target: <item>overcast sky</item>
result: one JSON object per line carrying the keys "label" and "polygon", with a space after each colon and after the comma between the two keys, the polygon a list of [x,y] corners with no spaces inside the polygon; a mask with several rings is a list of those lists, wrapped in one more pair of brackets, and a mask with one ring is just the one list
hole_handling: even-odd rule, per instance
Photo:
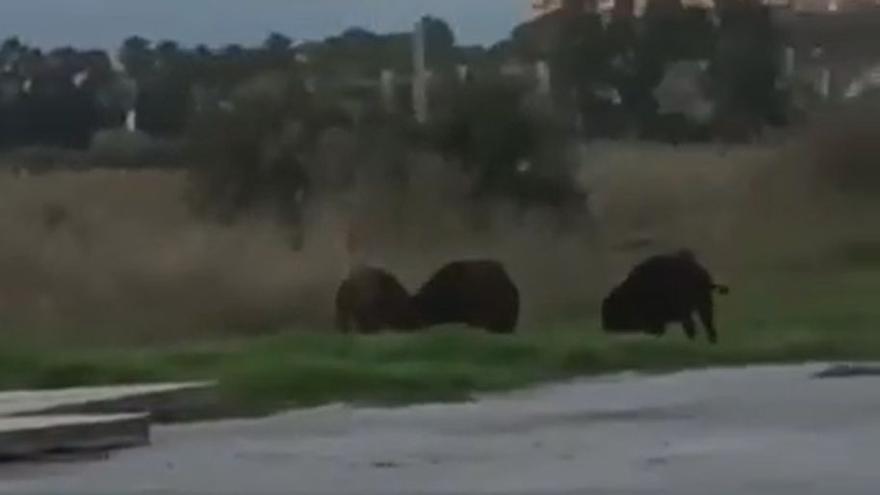
{"label": "overcast sky", "polygon": [[355,25],[378,31],[409,29],[420,15],[429,14],[447,19],[461,41],[468,43],[490,43],[507,36],[514,25],[525,19],[528,11],[529,0],[0,0],[0,38],[17,35],[27,42],[45,47],[50,47],[69,44],[81,48],[91,47],[116,48],[127,35],[136,33],[152,39],[173,39],[187,45],[203,42],[213,46],[231,43],[256,44],[273,30],[283,32],[296,39],[320,38]]}

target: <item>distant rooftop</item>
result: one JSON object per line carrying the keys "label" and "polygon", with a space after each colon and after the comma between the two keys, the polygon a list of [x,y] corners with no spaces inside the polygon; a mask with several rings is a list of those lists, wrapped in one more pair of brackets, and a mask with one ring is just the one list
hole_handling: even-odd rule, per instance
{"label": "distant rooftop", "polygon": [[[880,0],[762,0],[767,5],[780,8],[787,8],[797,12],[814,13],[830,13],[868,9],[874,9],[880,7]],[[615,7],[615,0],[530,0],[531,4],[531,12],[533,17],[539,17],[560,9],[566,1],[574,3],[583,3],[584,9],[588,11],[609,12]],[[715,0],[683,0],[682,3],[686,6],[703,6],[709,8],[714,8]],[[645,9],[648,0],[634,0],[636,15],[640,15]]]}

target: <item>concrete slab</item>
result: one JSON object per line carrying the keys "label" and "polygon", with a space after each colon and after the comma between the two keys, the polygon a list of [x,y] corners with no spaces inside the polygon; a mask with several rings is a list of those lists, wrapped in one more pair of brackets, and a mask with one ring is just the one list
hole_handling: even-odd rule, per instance
{"label": "concrete slab", "polygon": [[0,392],[0,460],[20,459],[48,454],[103,450],[139,446],[149,443],[150,423],[204,417],[216,402],[216,385],[213,381],[122,386],[84,387],[55,390]]}
{"label": "concrete slab", "polygon": [[87,415],[44,416],[7,418],[0,419],[0,460],[10,460],[33,457],[51,453],[100,450],[148,445],[150,428],[148,413],[91,416]]}
{"label": "concrete slab", "polygon": [[149,412],[153,421],[166,422],[198,417],[210,410],[217,400],[215,382],[188,382],[156,384],[94,387],[81,387],[58,390],[20,391],[0,392],[0,417],[70,414],[108,414]]}

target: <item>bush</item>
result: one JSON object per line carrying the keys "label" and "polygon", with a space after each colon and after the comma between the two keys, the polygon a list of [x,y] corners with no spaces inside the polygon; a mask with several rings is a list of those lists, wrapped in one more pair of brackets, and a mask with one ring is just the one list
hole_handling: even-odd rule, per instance
{"label": "bush", "polygon": [[258,210],[267,211],[286,224],[300,225],[302,211],[310,189],[310,183],[305,164],[323,129],[346,121],[344,114],[319,104],[296,77],[280,73],[271,73],[250,80],[235,90],[227,101],[218,101],[214,107],[195,117],[189,128],[190,153],[195,164],[190,174],[190,198],[197,211],[221,220],[230,221],[241,215]]}
{"label": "bush", "polygon": [[131,132],[121,129],[99,131],[93,138],[88,155],[88,160],[93,166],[113,168],[139,168],[176,167],[182,165],[182,149],[180,145],[172,141],[155,139],[142,132]]}
{"label": "bush", "polygon": [[586,206],[584,192],[580,191],[573,176],[573,168],[576,163],[570,155],[573,130],[554,114],[531,102],[524,88],[514,83],[490,79],[454,87],[445,95],[444,106],[447,110],[439,116],[431,131],[434,144],[446,157],[458,160],[465,171],[473,177],[474,195],[478,197],[499,197],[513,201],[522,210],[535,206],[568,209],[573,202]]}
{"label": "bush", "polygon": [[876,158],[880,152],[880,130],[877,126],[878,121],[877,112],[880,108],[880,101],[873,100],[861,100],[854,105],[841,108],[819,120],[816,124],[808,141],[811,145],[807,149],[809,155],[805,158],[812,166],[813,174],[819,186],[831,188],[840,193],[875,194],[880,192],[880,169]]}
{"label": "bush", "polygon": [[58,170],[73,170],[82,168],[85,164],[85,157],[82,152],[54,147],[34,146],[32,147],[25,147],[3,153],[0,163],[0,167],[9,169],[15,172],[26,172],[30,174],[40,174]]}

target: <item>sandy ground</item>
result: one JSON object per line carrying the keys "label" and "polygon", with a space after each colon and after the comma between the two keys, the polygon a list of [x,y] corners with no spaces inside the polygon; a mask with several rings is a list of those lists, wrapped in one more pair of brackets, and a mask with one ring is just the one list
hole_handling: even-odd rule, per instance
{"label": "sandy ground", "polygon": [[0,493],[90,493],[285,494],[466,495],[501,494],[560,495],[589,494],[740,495],[877,494],[880,482],[880,377],[816,379],[811,376],[827,366],[817,365],[698,371],[646,377],[625,375],[578,381],[483,399],[467,404],[421,406],[397,409],[368,409],[334,406],[285,414],[265,419],[155,428],[154,446],[113,453],[109,459],[45,465],[11,465],[0,468]]}

